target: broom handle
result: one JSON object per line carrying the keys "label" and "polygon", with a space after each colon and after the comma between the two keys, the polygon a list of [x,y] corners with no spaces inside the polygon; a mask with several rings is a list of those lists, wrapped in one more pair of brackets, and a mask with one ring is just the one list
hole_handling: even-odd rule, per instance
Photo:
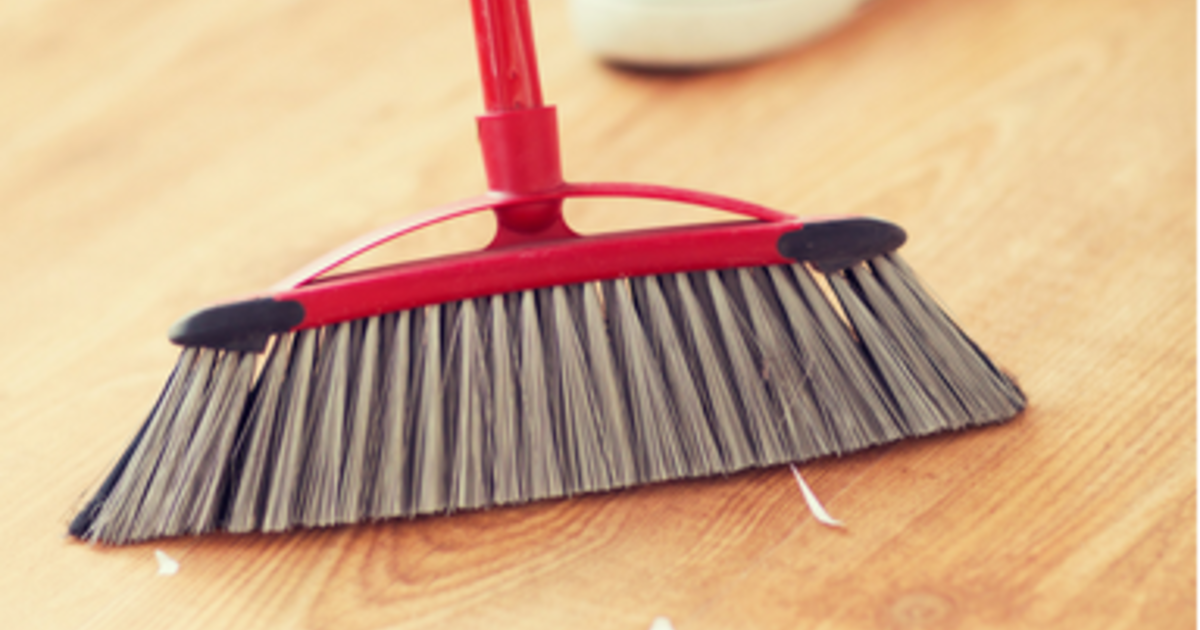
{"label": "broom handle", "polygon": [[486,109],[491,113],[541,107],[542,101],[529,10],[526,0],[472,0],[475,31]]}

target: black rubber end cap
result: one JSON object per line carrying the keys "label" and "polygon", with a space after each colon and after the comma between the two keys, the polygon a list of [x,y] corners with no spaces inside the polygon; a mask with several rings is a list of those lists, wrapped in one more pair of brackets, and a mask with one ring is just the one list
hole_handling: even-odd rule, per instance
{"label": "black rubber end cap", "polygon": [[175,323],[168,333],[169,339],[177,345],[241,351],[263,352],[271,335],[288,331],[303,321],[305,314],[303,306],[296,301],[278,301],[271,298],[262,298],[211,307],[194,312]]}
{"label": "black rubber end cap", "polygon": [[781,255],[799,262],[810,262],[823,273],[832,273],[895,250],[904,244],[907,238],[905,231],[894,223],[872,218],[852,218],[817,222],[806,224],[801,229],[783,234],[777,242],[777,248]]}

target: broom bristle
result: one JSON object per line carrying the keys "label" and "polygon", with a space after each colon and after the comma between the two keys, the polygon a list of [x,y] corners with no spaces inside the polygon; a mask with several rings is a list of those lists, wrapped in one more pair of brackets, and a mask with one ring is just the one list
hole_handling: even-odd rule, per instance
{"label": "broom bristle", "polygon": [[208,531],[275,531],[489,507],[687,477],[701,477],[855,451],[895,440],[1004,421],[1024,408],[1024,395],[954,324],[894,253],[827,275],[824,286],[804,264],[738,269],[595,282],[443,304],[283,335],[274,339],[257,377],[253,353],[186,348],[154,410],[128,451],[70,530],[81,539],[113,544]]}

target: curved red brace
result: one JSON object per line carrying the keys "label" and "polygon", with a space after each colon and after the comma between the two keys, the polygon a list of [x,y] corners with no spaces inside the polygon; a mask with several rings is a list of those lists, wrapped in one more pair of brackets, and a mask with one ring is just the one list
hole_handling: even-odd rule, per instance
{"label": "curved red brace", "polygon": [[[726,197],[660,186],[625,184],[565,184],[550,192],[522,195],[490,193],[427,211],[372,232],[331,252],[276,285],[270,297],[277,301],[296,302],[303,306],[304,318],[293,329],[307,328],[427,305],[556,285],[716,268],[777,264],[789,261],[776,246],[783,235],[803,228],[798,218]],[[755,220],[729,223],[590,236],[562,234],[553,226],[530,239],[527,234],[507,238],[501,225],[496,242],[483,251],[443,257],[327,277],[320,276],[344,262],[393,239],[433,224],[489,209],[501,213],[507,209],[541,202],[560,203],[565,197],[630,197],[684,202],[730,211]]]}
{"label": "curved red brace", "polygon": [[[273,293],[294,289],[310,284],[322,275],[366,252],[402,236],[436,224],[490,209],[500,214],[509,209],[534,203],[559,202],[568,198],[597,197],[630,198],[675,202],[721,210],[760,221],[787,224],[787,230],[794,230],[801,226],[796,217],[742,200],[704,192],[650,184],[612,183],[595,183],[565,184],[542,193],[516,194],[493,192],[461,200],[414,214],[365,234],[325,254],[279,282],[269,290]],[[523,233],[512,234],[508,228],[498,222],[497,235],[487,250],[499,250],[522,244],[545,243],[556,240],[588,239],[572,232],[548,237],[541,233],[538,238],[522,239]]]}

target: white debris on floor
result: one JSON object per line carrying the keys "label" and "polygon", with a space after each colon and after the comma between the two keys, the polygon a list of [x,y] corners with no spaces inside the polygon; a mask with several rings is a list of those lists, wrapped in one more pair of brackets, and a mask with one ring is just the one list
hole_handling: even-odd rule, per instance
{"label": "white debris on floor", "polygon": [[649,630],[675,630],[669,618],[662,616],[654,618]]}
{"label": "white debris on floor", "polygon": [[829,514],[811,489],[804,480],[796,466],[792,463],[790,467],[800,489],[806,503],[810,511],[816,520],[825,525],[832,527],[841,528],[846,527],[843,523]]}
{"label": "white debris on floor", "polygon": [[155,549],[155,555],[158,565],[158,574],[161,576],[171,576],[176,574],[179,570],[180,566],[178,562],[161,550]]}

